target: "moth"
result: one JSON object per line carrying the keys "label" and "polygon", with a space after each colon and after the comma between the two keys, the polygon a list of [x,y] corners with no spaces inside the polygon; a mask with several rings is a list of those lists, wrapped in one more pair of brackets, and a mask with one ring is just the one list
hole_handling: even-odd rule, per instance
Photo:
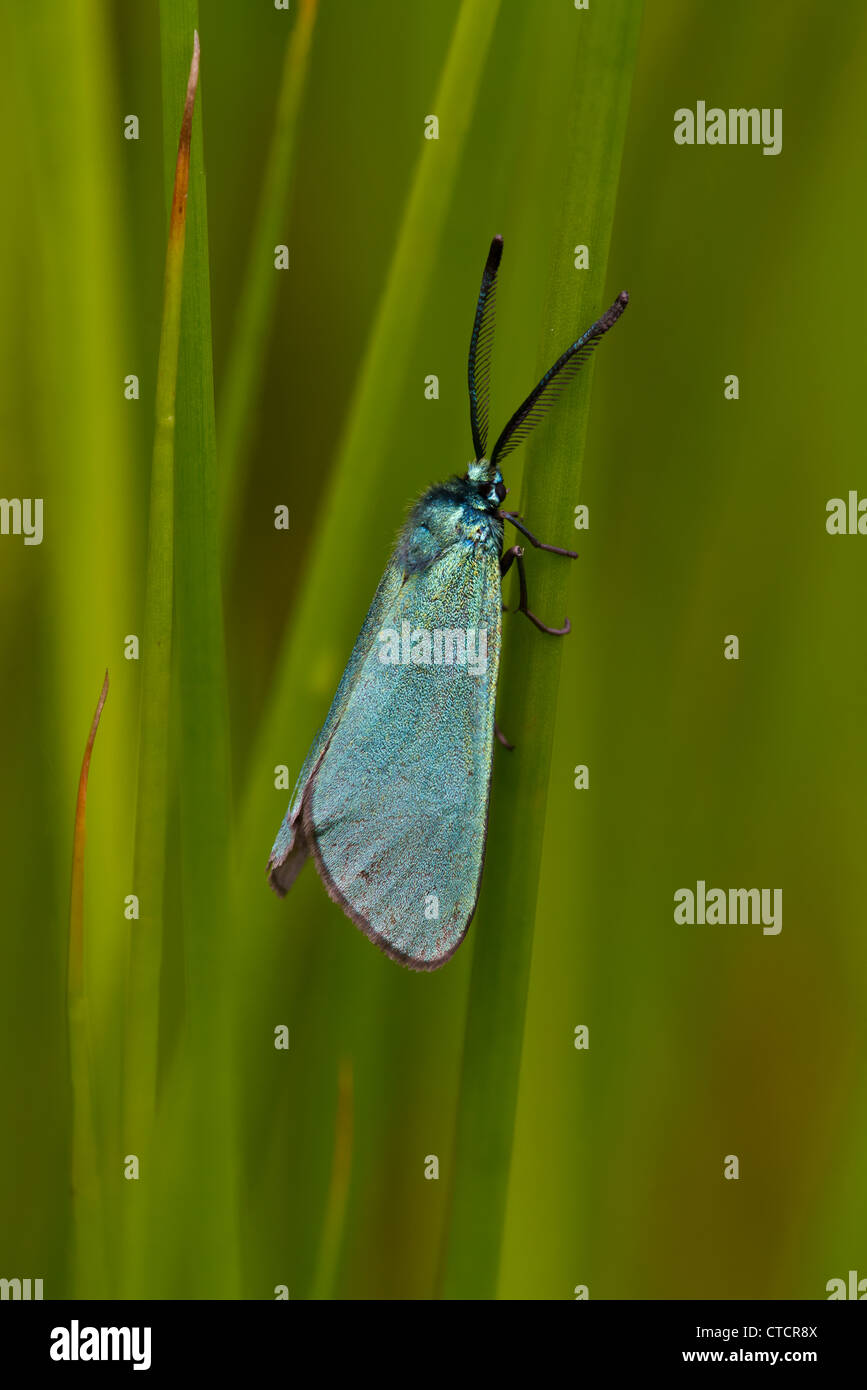
{"label": "moth", "polygon": [[501,640],[501,579],[515,563],[519,581],[519,608],[543,633],[562,636],[570,629],[548,627],[529,609],[522,545],[504,548],[504,526],[509,523],[538,549],[572,559],[576,553],[538,541],[516,513],[502,509],[507,492],[500,465],[540,421],[626,307],[626,292],[557,359],[503,428],[489,456],[487,452],[489,380],[497,275],[504,243],[498,235],[488,252],[470,340],[468,371],[470,415],[474,455],[464,474],[432,486],[412,508],[378,587],[324,723],[308,753],[269,858],[269,883],[281,897],[289,890],[307,858],[312,857],[327,892],[353,922],[390,957],[417,971],[443,966],[464,939],[477,904],[484,860],[494,739],[507,743],[494,723]]}

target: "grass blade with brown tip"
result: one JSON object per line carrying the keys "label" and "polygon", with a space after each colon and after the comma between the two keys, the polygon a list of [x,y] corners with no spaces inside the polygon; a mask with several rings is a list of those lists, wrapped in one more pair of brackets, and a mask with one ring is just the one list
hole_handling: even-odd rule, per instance
{"label": "grass blade with brown tip", "polygon": [[[177,154],[165,268],[164,295],[156,390],[156,417],[151,482],[144,622],[141,656],[142,677],[134,881],[140,916],[132,923],[123,1090],[123,1143],[126,1152],[136,1154],[143,1169],[150,1157],[156,1099],[166,842],[169,796],[169,721],[171,682],[174,560],[175,418],[192,125],[199,70],[199,40],[195,33]],[[144,1188],[131,1181],[125,1185],[126,1235],[124,1261],[128,1295],[140,1253]]]}

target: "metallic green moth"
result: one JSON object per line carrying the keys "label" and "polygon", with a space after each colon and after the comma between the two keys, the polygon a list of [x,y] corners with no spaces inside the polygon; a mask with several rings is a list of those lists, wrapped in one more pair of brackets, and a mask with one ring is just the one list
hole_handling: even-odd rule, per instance
{"label": "metallic green moth", "polygon": [[474,456],[464,475],[431,487],[412,508],[375,595],[323,726],[309,750],[268,862],[269,882],[283,897],[310,855],[331,898],[388,956],[415,970],[435,970],[451,957],[465,936],[479,896],[485,849],[494,737],[505,741],[494,723],[501,636],[501,578],[515,561],[518,567],[521,611],[543,632],[563,636],[570,628],[550,629],[528,609],[522,546],[503,550],[504,522],[512,524],[538,548],[575,559],[574,553],[538,542],[516,514],[502,510],[506,492],[500,461],[528,435],[628,304],[626,293],[562,354],[507,423],[487,458],[489,379],[496,281],[503,243],[495,237],[487,258],[470,341],[468,380]]}

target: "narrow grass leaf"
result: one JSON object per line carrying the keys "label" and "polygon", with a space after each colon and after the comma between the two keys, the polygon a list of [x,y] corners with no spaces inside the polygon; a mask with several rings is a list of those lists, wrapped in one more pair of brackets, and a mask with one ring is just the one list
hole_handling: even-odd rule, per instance
{"label": "narrow grass leaf", "polygon": [[[196,1250],[185,1271],[185,1291],[189,1297],[235,1297],[238,1290],[234,1086],[236,1058],[226,1017],[231,990],[228,931],[231,836],[230,746],[217,518],[217,460],[212,348],[209,249],[201,102],[198,119],[193,123],[187,220],[188,229],[178,363],[175,500],[175,659],[179,730],[179,769],[180,878],[185,966],[185,1022],[179,1083],[185,1102],[185,1126],[166,1133],[161,1175],[173,1180],[188,1162],[192,1146],[208,1155],[182,1202],[182,1217],[166,1237],[182,1255]],[[173,161],[173,133],[189,44],[199,21],[197,0],[161,0],[160,13],[164,124],[164,174],[169,187]]]}
{"label": "narrow grass leaf", "polygon": [[350,1057],[343,1057],[339,1062],[333,1158],[319,1253],[311,1296],[315,1300],[331,1300],[334,1295],[344,1228],[352,1165],[353,1129],[353,1067]]}
{"label": "narrow grass leaf", "polygon": [[225,563],[234,552],[237,541],[236,530],[243,473],[261,381],[263,365],[275,301],[273,248],[284,239],[281,234],[294,162],[298,118],[306,84],[309,56],[318,0],[301,0],[300,13],[287,43],[276,113],[237,311],[219,409],[220,506]]}
{"label": "narrow grass leaf", "polygon": [[[443,1295],[450,1298],[493,1298],[496,1294],[513,1137],[561,651],[558,638],[541,634],[517,615],[508,623],[497,716],[517,750],[497,757],[492,797],[488,858],[475,935],[457,1123],[451,1214],[444,1265]],[[641,12],[634,0],[616,0],[589,15],[575,41],[575,93],[571,166],[563,171],[561,219],[552,248],[552,273],[539,360],[539,374],[551,365],[552,344],[567,344],[607,306],[603,287]],[[567,544],[589,412],[592,365],[588,364],[528,447],[522,511],[536,535],[555,544]],[[548,623],[563,623],[571,562],[530,550],[531,605]],[[573,248],[578,242],[590,246],[590,272],[575,270]]]}
{"label": "narrow grass leaf", "polygon": [[[284,972],[287,928],[293,919],[266,886],[265,865],[276,827],[285,809],[285,794],[275,788],[273,769],[279,763],[299,768],[310,739],[324,713],[361,618],[354,606],[362,593],[372,594],[378,577],[370,565],[376,553],[370,539],[382,525],[381,498],[406,387],[406,352],[421,322],[425,297],[440,260],[441,243],[479,93],[499,8],[499,0],[473,0],[460,6],[436,89],[419,109],[417,160],[388,273],[345,420],[338,455],[319,507],[318,528],[303,588],[282,645],[265,711],[248,759],[239,820],[236,914],[248,924],[238,938],[240,1044],[248,1049],[245,1066],[260,1066],[256,1052],[263,994],[269,990],[277,961]],[[328,988],[333,1001],[357,991],[357,981],[351,981],[351,955],[341,951]],[[312,1214],[307,1224],[313,1256],[310,1288],[324,1288],[330,1280],[320,1234],[314,1232]],[[423,111],[438,113],[440,140],[424,139]],[[303,951],[304,933],[299,930],[292,941]],[[374,1016],[382,1016],[379,1002],[367,1005]],[[314,1214],[317,1226],[325,1212]]]}
{"label": "narrow grass leaf", "polygon": [[105,1214],[100,1151],[94,1104],[94,1086],[84,965],[84,870],[86,839],[86,809],[88,778],[92,753],[102,711],[108,693],[109,677],[106,671],[82,761],[76,805],[71,885],[67,993],[69,1056],[73,1103],[72,1136],[72,1192],[75,1248],[74,1265],[74,1286],[81,1296],[95,1297],[106,1296]]}

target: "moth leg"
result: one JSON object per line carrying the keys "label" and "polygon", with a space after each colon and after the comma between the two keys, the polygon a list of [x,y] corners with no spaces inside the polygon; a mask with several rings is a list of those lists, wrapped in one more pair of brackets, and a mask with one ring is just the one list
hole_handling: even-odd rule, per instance
{"label": "moth leg", "polygon": [[503,552],[500,562],[501,578],[507,574],[516,558],[523,555],[523,547],[516,545]]}
{"label": "moth leg", "polygon": [[570,558],[577,558],[577,553],[539,541],[523,523],[520,514],[510,512],[500,511],[499,516],[504,519],[510,521],[512,525],[528,538],[533,546],[555,554]]}
{"label": "moth leg", "polygon": [[497,724],[494,720],[494,733],[499,741],[507,750],[512,751],[514,750],[514,745],[510,743]]}
{"label": "moth leg", "polygon": [[562,628],[553,628],[543,623],[528,607],[527,602],[528,598],[525,571],[523,561],[523,547],[516,545],[504,552],[501,558],[501,577],[507,573],[515,561],[517,561],[519,584],[519,603],[517,611],[524,613],[539,630],[550,635],[567,635],[571,629],[571,624],[568,618]]}

